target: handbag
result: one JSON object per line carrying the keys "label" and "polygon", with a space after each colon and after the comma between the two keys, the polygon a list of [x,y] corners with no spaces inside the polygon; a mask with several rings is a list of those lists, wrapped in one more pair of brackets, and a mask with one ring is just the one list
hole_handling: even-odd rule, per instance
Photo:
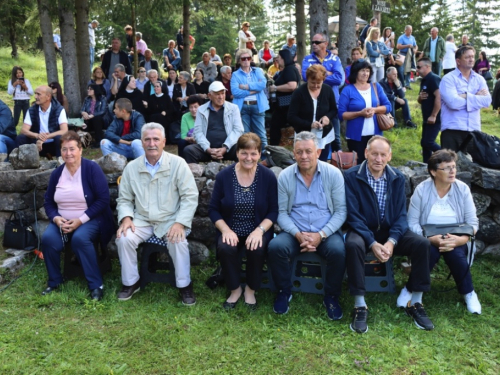
{"label": "handbag", "polygon": [[292,94],[288,95],[282,96],[277,96],[278,102],[279,107],[285,107],[290,106],[291,102]]}
{"label": "handbag", "polygon": [[[388,130],[394,127],[395,122],[393,116],[389,113],[385,113],[387,114],[376,114],[376,117],[379,129],[383,131]],[[372,83],[377,99],[377,106],[381,105],[380,104],[377,87],[375,83]]]}
{"label": "handbag", "polygon": [[424,237],[431,237],[437,235],[442,235],[451,234],[459,236],[466,235],[472,238],[474,237],[474,229],[471,225],[464,223],[458,224],[428,224],[422,225],[423,233]]}
{"label": "handbag", "polygon": [[37,240],[35,233],[31,225],[27,221],[21,211],[16,211],[11,213],[11,217],[5,222],[5,226],[3,242],[3,248],[10,248],[28,250],[32,250],[36,248]]}
{"label": "handbag", "polygon": [[355,151],[351,152],[338,152],[336,151],[332,153],[331,164],[340,169],[341,171],[346,170],[352,167],[357,165],[357,154]]}
{"label": "handbag", "polygon": [[482,75],[485,80],[488,81],[493,79],[491,72],[491,70],[490,72],[489,70],[485,72],[483,71]]}
{"label": "handbag", "polygon": [[395,64],[399,66],[402,66],[404,63],[406,57],[405,56],[398,53],[396,56],[395,60]]}

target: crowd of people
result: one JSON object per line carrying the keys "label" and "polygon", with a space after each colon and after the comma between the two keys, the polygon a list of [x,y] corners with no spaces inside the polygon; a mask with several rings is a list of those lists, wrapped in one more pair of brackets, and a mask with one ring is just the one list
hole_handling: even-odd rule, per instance
{"label": "crowd of people", "polygon": [[[339,321],[344,315],[339,300],[345,270],[354,304],[350,329],[361,334],[368,330],[364,262],[366,253],[371,250],[380,262],[386,262],[395,254],[412,258],[411,274],[397,301],[420,329],[431,330],[435,327],[423,307],[422,294],[430,290],[430,272],[442,254],[471,313],[481,314],[481,306],[473,287],[467,258],[469,237],[447,234],[426,238],[422,232],[422,225],[469,223],[477,232],[478,220],[469,187],[456,179],[456,153],[471,130],[481,130],[480,110],[493,102],[484,76],[491,68],[484,52],[475,61],[475,49],[463,38],[463,46],[455,47],[452,36],[443,40],[434,26],[420,54],[409,24],[397,40],[388,26],[381,33],[375,18],[361,31],[359,45],[352,49],[351,61],[344,69],[326,34],[315,34],[311,40],[311,51],[298,66],[294,35],[287,35],[287,43],[276,53],[266,40],[259,52],[248,22],[243,22],[234,63],[232,54],[218,55],[215,47],[204,53],[194,72],[181,70],[182,30],[163,52],[165,79],[140,33],[136,33],[136,53],[141,55],[137,78],[131,73],[132,28],[126,28],[129,53],[122,50],[120,38],[113,38],[111,48],[102,56],[101,65],[94,67],[80,114],[104,156],[114,151],[132,160],[123,171],[117,204],[119,226],[116,230],[109,207],[109,193],[103,171],[82,157],[82,144],[77,133],[68,130],[67,101],[57,81],[33,89],[20,66],[13,67],[8,89],[14,100],[14,113],[0,101],[0,153],[9,153],[14,147],[29,143],[36,144],[42,156],[62,156],[65,163],[53,171],[45,199],[45,209],[51,223],[41,239],[49,280],[43,294],[53,293],[63,282],[59,263],[65,235],[82,265],[93,300],[103,298],[103,282],[92,245],[98,238],[105,247],[115,230],[123,284],[117,299],[128,300],[140,289],[137,255],[137,245],[152,238],[165,244],[174,263],[176,284],[184,304],[193,305],[196,301],[192,283],[187,239],[198,202],[198,190],[187,163],[226,160],[235,161],[217,175],[208,213],[217,230],[217,252],[230,295],[222,306],[230,311],[242,297],[250,310],[258,307],[255,292],[259,289],[263,264],[266,258],[278,292],[273,306],[276,314],[286,314],[292,297],[289,261],[302,252],[315,252],[327,261],[324,304],[328,318]],[[393,152],[379,125],[378,116],[402,110],[405,127],[415,128],[404,92],[409,89],[412,70],[421,76],[419,99],[423,118],[421,146],[430,177],[415,190],[407,217],[404,176],[389,164]],[[296,163],[282,172],[278,180],[266,166],[265,147],[268,143],[265,115],[270,109],[273,113],[270,124],[270,145],[280,144],[281,128],[290,125],[295,131],[293,151]],[[356,152],[358,165],[342,173],[328,162],[331,152],[342,152],[340,122],[346,122],[347,149]],[[240,287],[240,253],[246,251],[246,287]],[[167,141],[178,145],[178,156],[163,151]],[[20,135],[15,132],[22,111],[23,119]],[[278,223],[282,231],[274,238],[274,223]],[[441,130],[441,146],[435,142]]]}

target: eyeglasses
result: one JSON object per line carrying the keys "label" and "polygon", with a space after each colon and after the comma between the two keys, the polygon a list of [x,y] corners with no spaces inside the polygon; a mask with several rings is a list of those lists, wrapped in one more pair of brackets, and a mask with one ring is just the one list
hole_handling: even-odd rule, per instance
{"label": "eyeglasses", "polygon": [[243,61],[249,61],[253,58],[249,57],[241,57],[240,60]]}
{"label": "eyeglasses", "polygon": [[147,71],[143,70],[140,70],[139,73],[145,73]]}
{"label": "eyeglasses", "polygon": [[419,65],[417,65],[416,68],[419,69],[423,68],[423,66]]}
{"label": "eyeglasses", "polygon": [[324,43],[326,43],[326,41],[311,41],[312,44],[318,45]]}
{"label": "eyeglasses", "polygon": [[456,166],[447,166],[449,167],[441,168],[436,168],[436,169],[444,171],[448,173],[452,172],[450,171],[454,171],[456,170]]}

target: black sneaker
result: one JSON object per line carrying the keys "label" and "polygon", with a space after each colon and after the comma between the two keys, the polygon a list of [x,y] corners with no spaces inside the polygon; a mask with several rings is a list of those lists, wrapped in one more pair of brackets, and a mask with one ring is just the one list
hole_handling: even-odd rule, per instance
{"label": "black sneaker", "polygon": [[352,313],[353,319],[351,324],[350,325],[351,330],[358,333],[366,333],[368,330],[367,322],[368,312],[368,308],[365,306],[361,307],[354,308]]}
{"label": "black sneaker", "polygon": [[278,314],[285,314],[288,312],[289,308],[289,302],[290,302],[292,298],[292,294],[286,291],[282,290],[280,290],[275,299],[274,304],[273,311]]}
{"label": "black sneaker", "polygon": [[409,120],[407,121],[406,122],[406,127],[409,128],[417,128],[417,125],[410,120]]}
{"label": "black sneaker", "polygon": [[323,304],[326,308],[328,318],[331,320],[339,320],[343,317],[343,313],[340,305],[338,301],[338,297],[337,296],[329,295],[325,295]]}
{"label": "black sneaker", "polygon": [[434,330],[434,325],[428,317],[422,304],[418,302],[411,306],[409,301],[408,306],[404,309],[407,315],[413,318],[415,324],[418,328],[426,330]]}

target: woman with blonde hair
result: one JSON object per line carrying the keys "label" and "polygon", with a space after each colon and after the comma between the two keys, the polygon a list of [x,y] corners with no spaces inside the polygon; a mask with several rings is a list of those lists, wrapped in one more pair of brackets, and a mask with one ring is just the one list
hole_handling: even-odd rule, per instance
{"label": "woman with blonde hair", "polygon": [[249,30],[250,24],[249,22],[243,22],[241,29],[238,34],[239,40],[239,49],[248,49],[252,51],[253,55],[255,55],[258,53],[255,47],[254,41],[255,43],[256,39],[256,38],[253,33]]}
{"label": "woman with blonde hair", "polygon": [[389,59],[393,58],[392,57],[392,53],[383,42],[379,40],[380,34],[380,29],[376,27],[372,27],[370,30],[365,42],[365,53],[369,61],[373,68],[372,83],[377,82],[384,78],[384,72],[385,60],[384,56],[390,56]]}

